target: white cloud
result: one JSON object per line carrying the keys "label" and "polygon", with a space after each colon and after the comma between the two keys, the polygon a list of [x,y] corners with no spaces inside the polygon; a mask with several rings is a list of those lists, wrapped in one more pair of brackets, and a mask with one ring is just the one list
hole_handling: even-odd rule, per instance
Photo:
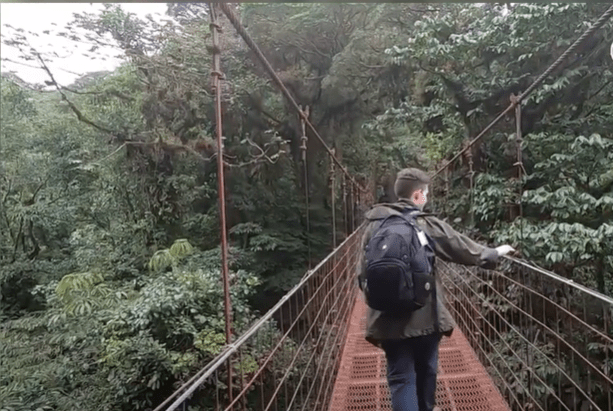
{"label": "white cloud", "polygon": [[[68,85],[81,75],[94,71],[113,70],[123,61],[118,55],[118,50],[110,47],[100,47],[93,52],[89,51],[93,45],[79,43],[54,34],[54,32],[62,31],[68,22],[73,21],[73,13],[96,13],[103,9],[103,5],[99,3],[0,3],[1,31],[3,41],[15,34],[17,30],[23,30],[22,34],[26,36],[30,44],[40,52],[46,54],[55,53],[59,56],[46,62],[60,85]],[[21,52],[17,48],[8,46],[3,44],[0,50],[0,55],[3,59],[1,67],[3,72],[14,71],[19,77],[28,82],[40,84],[50,79],[43,70],[3,60],[7,59],[37,66],[36,62],[25,62],[20,59]],[[121,3],[123,9],[143,19],[149,13],[157,20],[165,15],[166,3]],[[49,30],[49,34],[44,33]]]}

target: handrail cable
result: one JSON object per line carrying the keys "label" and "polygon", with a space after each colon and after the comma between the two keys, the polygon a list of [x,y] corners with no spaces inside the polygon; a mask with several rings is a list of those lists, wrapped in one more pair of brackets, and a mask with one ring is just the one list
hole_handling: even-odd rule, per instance
{"label": "handrail cable", "polygon": [[[445,262],[444,263],[448,268],[448,269],[458,276],[460,283],[468,285],[469,281],[455,269]],[[510,370],[512,367],[504,357],[500,350],[493,345],[492,349],[505,364]],[[493,329],[495,334],[501,337],[500,332],[493,327],[493,323],[488,318],[483,318],[482,321]],[[522,383],[515,372],[513,375],[517,383],[525,392],[530,391]],[[506,348],[512,351],[513,349],[509,342],[501,338]],[[525,368],[530,368],[524,359],[519,358],[519,360]],[[470,298],[465,291],[461,290],[458,292],[465,298]],[[541,383],[546,387],[548,386],[541,378],[537,376]],[[485,301],[484,297],[477,295],[477,297],[481,302]],[[504,322],[513,329],[512,324],[510,324],[505,320],[501,320]],[[559,398],[554,394],[552,389],[550,388],[554,397],[559,400]],[[572,411],[566,405],[565,407],[567,411]],[[534,399],[533,395],[529,394],[532,399]],[[475,323],[474,319],[470,320]],[[525,340],[530,344],[529,340]],[[542,407],[538,407],[544,411]]]}
{"label": "handrail cable", "polygon": [[[259,319],[243,334],[231,344],[226,346],[222,351],[214,360],[209,363],[188,381],[180,387],[168,398],[153,411],[162,411],[165,405],[178,395],[183,390],[189,386],[185,392],[174,402],[169,406],[167,410],[174,410],[194,392],[205,380],[211,376],[214,370],[229,359],[231,355],[235,354],[240,346],[256,333],[261,326],[272,318],[273,314],[277,311],[295,294],[317,273],[319,269],[329,262],[330,255],[321,261],[311,270],[285,295],[263,316]],[[341,243],[340,247],[353,240],[351,235]]]}
{"label": "handrail cable", "polygon": [[[516,309],[523,314],[528,314],[501,292],[494,289],[493,292],[505,302]],[[536,351],[540,352],[551,364],[556,363],[551,359],[542,350],[520,333],[519,332],[520,339],[523,340]],[[567,346],[570,351],[589,364],[591,362],[567,342],[563,340],[563,344]],[[613,381],[603,371],[592,365],[595,372],[610,382]],[[535,319],[534,320],[541,328],[551,332],[555,332],[543,322]],[[458,275],[461,282],[468,285],[469,283],[465,276],[460,275],[456,270],[447,265],[447,266]],[[593,406],[598,407],[581,388],[579,390]],[[508,327],[513,328],[513,324],[503,317],[501,321],[505,323]],[[487,303],[487,298],[477,294],[477,298],[484,303]],[[483,284],[488,283],[478,276],[473,276]],[[548,385],[537,375],[534,376],[545,386]],[[513,349],[506,340],[504,343],[511,351]],[[567,372],[561,371],[566,378],[571,379]],[[588,326],[593,331],[602,336],[602,333]],[[483,319],[488,325],[493,326],[488,319]],[[509,280],[520,287],[521,284],[513,280]],[[521,361],[526,367],[530,368],[522,359]],[[500,337],[500,333],[494,329],[494,332]],[[464,271],[469,271],[467,267],[463,266]],[[553,391],[550,386],[549,389]],[[560,399],[556,396],[558,400]]]}
{"label": "handrail cable", "polygon": [[522,101],[556,69],[588,38],[604,25],[613,15],[613,4],[601,16],[593,25],[589,28],[552,64],[521,94],[500,114],[486,127],[463,149],[459,152],[450,160],[446,161],[445,165],[438,170],[433,177],[437,176],[469,149],[509,113],[513,110],[517,104],[521,104]]}
{"label": "handrail cable", "polygon": [[341,163],[309,120],[307,114],[303,112],[274,70],[262,52],[254,41],[246,31],[228,4],[229,3],[218,3],[220,7],[239,34],[256,55],[262,64],[282,93],[288,100],[293,108],[298,112],[300,116],[311,131],[317,138],[334,161],[350,180],[352,184],[356,185],[360,190],[366,192],[367,190],[359,185],[348,172],[345,166]]}
{"label": "handrail cable", "polygon": [[[268,409],[273,402],[274,398],[281,388],[282,383],[288,378],[292,370],[291,368],[297,358],[295,356],[288,366],[282,378],[277,382],[277,386],[274,393],[273,393],[266,409]],[[301,347],[297,349],[300,350],[303,344],[309,337],[315,326],[315,323],[311,324],[301,342]],[[326,321],[334,311],[334,308],[341,299],[335,299],[331,309],[328,309],[325,316]],[[325,305],[320,305],[315,317],[318,318],[325,312]],[[303,313],[307,308],[308,304],[312,302],[315,296],[312,296],[302,309],[299,315]],[[310,356],[308,362],[305,367],[309,366],[316,353],[314,350]],[[343,280],[343,285],[347,285],[351,283],[353,279],[349,277]],[[228,409],[235,405],[238,399],[236,399],[228,405]],[[321,340],[324,334],[320,334],[315,344],[316,346]],[[264,366],[272,359],[270,354],[263,364]],[[273,349],[273,353],[282,344],[278,343]],[[325,296],[326,297],[332,293],[333,289],[330,289]],[[335,285],[339,283],[342,280],[339,278],[335,280]],[[325,284],[321,284],[317,290],[322,290]],[[293,327],[298,321],[298,316],[292,324]],[[248,388],[244,388],[240,395],[244,394]],[[295,393],[291,400],[292,404],[297,393]],[[257,375],[253,375],[252,381],[256,380]],[[285,336],[289,335],[289,331],[286,331]],[[327,339],[330,339],[330,334],[327,334]],[[288,408],[291,409],[291,402]],[[304,374],[301,380],[303,380]]]}
{"label": "handrail cable", "polygon": [[505,255],[504,258],[508,260],[512,261],[525,267],[533,270],[543,275],[561,282],[573,287],[575,287],[604,303],[613,305],[613,298],[606,295],[600,293],[596,291],[571,280],[561,276],[551,271],[545,269],[538,266],[534,263],[518,258]]}
{"label": "handrail cable", "polygon": [[[333,250],[336,249],[336,206],[335,202],[336,192],[335,190],[336,186],[335,173],[334,162],[331,158],[330,165],[330,174],[331,196],[331,200],[332,222],[332,230],[333,246]],[[333,152],[336,149],[332,148]]]}
{"label": "handrail cable", "polygon": [[[308,163],[307,148],[308,138],[306,134],[305,121],[302,117],[300,119],[302,136],[301,134],[301,144],[300,148],[303,167],[303,178],[306,212],[307,245],[308,251],[308,269],[311,269],[311,239],[310,216],[310,211],[309,200],[310,194],[308,174]],[[307,118],[310,111],[309,106],[306,106],[305,110]],[[300,108],[301,112],[303,111],[301,106]]]}
{"label": "handrail cable", "polygon": [[[478,345],[475,350],[475,353],[478,350],[483,354],[485,359],[487,359],[490,367],[497,373],[499,378],[504,379],[497,367],[493,366],[493,361],[491,357],[487,355],[487,353],[483,347],[483,345]],[[496,347],[492,345],[492,349],[505,364],[509,370],[512,368],[504,357]],[[476,328],[480,327],[475,317],[469,317],[468,321]],[[458,292],[465,298],[470,298],[464,290],[459,289]],[[451,272],[452,271],[457,274],[457,271],[454,269],[447,263],[443,260],[443,264],[449,268]],[[512,395],[516,402],[518,401],[517,395],[514,391],[510,391],[511,397]],[[521,386],[526,392],[528,391],[519,380],[515,378],[517,384]],[[449,288],[443,283],[443,287],[448,293]],[[489,321],[486,319],[485,321],[489,324]],[[462,283],[464,281],[461,279]]]}

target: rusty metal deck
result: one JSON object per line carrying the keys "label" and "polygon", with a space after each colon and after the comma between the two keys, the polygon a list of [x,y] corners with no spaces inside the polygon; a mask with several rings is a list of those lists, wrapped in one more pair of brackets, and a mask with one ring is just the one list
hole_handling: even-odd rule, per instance
{"label": "rusty metal deck", "polygon": [[[346,342],[342,355],[341,364],[335,384],[333,396],[329,411],[375,411],[392,409],[386,378],[386,364],[384,352],[364,340],[364,328],[366,308],[363,298],[359,296],[353,309]],[[450,338],[443,338],[440,346],[437,391],[437,405],[444,411],[508,411],[509,407],[495,386],[485,369],[481,364],[461,331],[456,328]]]}

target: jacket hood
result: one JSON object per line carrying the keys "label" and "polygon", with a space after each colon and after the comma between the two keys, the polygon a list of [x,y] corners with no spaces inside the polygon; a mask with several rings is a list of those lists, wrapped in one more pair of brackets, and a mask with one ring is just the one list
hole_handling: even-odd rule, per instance
{"label": "jacket hood", "polygon": [[379,204],[375,206],[365,214],[365,218],[369,220],[377,220],[386,218],[390,215],[397,214],[401,214],[405,209],[410,208],[414,208],[419,209],[419,207],[409,200],[401,198],[397,203],[389,203]]}

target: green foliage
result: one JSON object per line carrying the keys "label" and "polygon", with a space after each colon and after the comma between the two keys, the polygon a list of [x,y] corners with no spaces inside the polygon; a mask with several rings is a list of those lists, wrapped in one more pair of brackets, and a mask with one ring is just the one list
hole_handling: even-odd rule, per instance
{"label": "green foliage", "polygon": [[478,226],[490,226],[496,221],[503,220],[506,216],[505,212],[508,206],[514,204],[517,200],[519,188],[517,186],[516,180],[509,180],[497,176],[483,173],[477,176],[475,180],[473,207]]}
{"label": "green foliage", "polygon": [[564,135],[540,134],[527,136],[525,143],[531,155],[540,160],[534,164],[533,173],[528,176],[527,185],[537,188],[524,191],[522,202],[525,208],[526,220],[503,228],[494,236],[497,241],[511,241],[515,244],[522,244],[522,250],[525,255],[545,265],[556,268],[558,272],[565,273],[574,279],[590,285],[606,293],[611,293],[611,276],[604,274],[613,272],[613,268],[610,264],[611,246],[611,218],[613,214],[613,193],[606,177],[613,164],[613,140],[596,134],[589,137]]}
{"label": "green foliage", "polygon": [[[78,15],[73,25],[86,29],[88,41],[109,34],[130,61],[110,74],[79,80],[71,91],[36,93],[3,78],[0,141],[0,394],[4,407],[18,409],[125,409],[148,409],[222,350],[225,342],[220,264],[219,212],[213,101],[210,89],[211,54],[208,18],[199,4],[173,4],[168,11],[179,18],[177,26],[141,21],[117,5],[107,5],[101,15]],[[602,5],[580,4],[438,5],[436,9],[420,4],[273,4],[240,4],[241,18],[299,104],[309,107],[311,120],[352,173],[381,185],[385,174],[405,166],[437,167],[508,104],[509,94],[521,92],[601,11]],[[434,205],[454,221],[474,225],[491,240],[519,245],[525,256],[577,280],[613,294],[612,193],[613,113],[608,31],[603,30],[576,55],[583,57],[562,68],[524,103],[524,179],[516,180],[514,122],[503,122],[474,149],[476,192],[469,193],[466,158],[450,175],[450,195]],[[227,216],[234,332],[241,333],[253,319],[256,308],[268,308],[300,279],[305,269],[331,250],[331,230],[344,231],[331,225],[330,160],[310,132],[307,156],[309,227],[307,231],[304,171],[300,150],[301,126],[287,101],[282,98],[225,19],[222,67],[226,80],[223,90]],[[272,323],[260,346],[251,348],[234,374],[248,375],[279,339],[278,325]],[[296,347],[288,341],[278,367],[287,367]],[[524,189],[522,219],[516,219],[519,185]],[[336,217],[341,220],[340,182],[336,179]],[[302,355],[293,367],[306,364]]]}
{"label": "green foliage", "polygon": [[[222,294],[219,271],[199,268],[207,255],[193,248],[190,253],[174,264],[171,271],[152,277],[143,273],[135,283],[116,283],[112,293],[102,275],[94,273],[67,274],[60,282],[40,290],[47,298],[48,310],[37,317],[25,317],[5,322],[0,333],[4,342],[0,369],[5,381],[10,382],[1,395],[11,404],[34,407],[45,405],[64,407],[68,404],[61,394],[63,389],[71,389],[74,402],[85,398],[97,409],[143,409],[152,405],[161,389],[166,394],[168,383],[183,378],[208,361],[224,346]],[[259,282],[258,278],[242,270],[232,274],[233,287],[231,295],[234,311],[234,329],[240,333],[253,319],[253,315],[245,300],[253,294]],[[59,392],[42,394],[57,373],[76,376],[69,388],[62,382],[55,383]],[[29,360],[39,368],[35,375],[27,377]],[[28,360],[39,345],[49,347]],[[185,241],[178,241],[184,250],[189,249]],[[95,386],[80,385],[90,382]],[[29,381],[25,385],[18,381]]]}
{"label": "green foliage", "polygon": [[[96,131],[73,118],[73,113],[58,105],[57,95],[29,93],[2,79],[3,124],[11,124],[13,129],[2,127],[2,167],[0,203],[0,243],[2,264],[0,268],[2,358],[0,365],[2,406],[11,409],[78,409],[84,404],[96,409],[145,409],[169,393],[174,381],[183,380],[215,355],[203,337],[221,335],[224,329],[218,250],[202,251],[191,245],[204,243],[191,221],[211,220],[211,229],[219,230],[215,210],[192,210],[198,202],[210,199],[214,205],[216,193],[203,175],[193,172],[200,166],[188,158],[174,165],[177,175],[145,175],[148,152],[135,152],[121,142],[110,146]],[[141,96],[135,71],[126,66],[110,77],[90,84],[89,93],[73,97],[84,115],[105,126],[131,133],[142,131]],[[234,327],[239,332],[254,318],[247,301],[261,281],[238,267],[246,261],[232,248]],[[168,237],[176,238],[168,249],[155,250]],[[171,262],[163,273],[161,254]],[[186,221],[185,231],[177,230],[176,222]],[[157,274],[146,273],[147,260]],[[182,197],[168,197],[173,192],[187,193]],[[153,168],[162,164],[153,158]]]}
{"label": "green foliage", "polygon": [[120,340],[108,339],[103,342],[104,346],[99,362],[101,371],[107,375],[112,395],[108,399],[111,404],[119,405],[123,409],[144,409],[151,406],[154,393],[170,377],[171,357],[165,348],[150,336],[143,334]]}
{"label": "green foliage", "polygon": [[181,258],[187,256],[193,252],[193,248],[191,244],[185,239],[180,239],[175,241],[169,250],[170,255],[175,258]]}
{"label": "green foliage", "polygon": [[165,269],[170,266],[171,266],[174,260],[173,256],[170,254],[169,250],[158,250],[153,256],[150,261],[148,265],[150,270],[155,271],[159,271]]}
{"label": "green foliage", "polygon": [[552,222],[541,222],[533,223],[516,219],[512,224],[506,225],[492,232],[493,237],[496,243],[522,244],[522,254],[533,261],[538,261],[541,266],[552,268],[558,273],[569,277],[592,288],[596,288],[605,293],[610,294],[613,289],[613,280],[604,274],[611,271],[611,261],[610,257],[611,237],[613,233],[613,225],[604,223],[596,230],[577,223],[572,224]]}
{"label": "green foliage", "polygon": [[148,268],[152,271],[162,271],[169,267],[174,265],[184,257],[192,253],[194,249],[192,245],[185,239],[179,239],[174,242],[172,246],[168,249],[159,250],[153,255],[148,264]]}
{"label": "green foliage", "polygon": [[[551,387],[555,387],[559,382],[559,367],[564,369],[564,362],[551,360],[555,357],[555,345],[551,343],[543,343],[539,341],[528,346],[517,330],[513,332],[506,332],[501,334],[500,339],[494,343],[495,352],[489,355],[489,361],[499,370],[504,370],[504,374],[501,376],[513,391],[514,398],[518,399],[523,405],[531,402],[531,398],[535,398],[540,403],[546,402],[551,392]],[[530,369],[534,372],[538,379],[532,376]]]}
{"label": "green foliage", "polygon": [[94,309],[99,309],[105,306],[109,306],[116,302],[114,298],[110,298],[112,291],[105,282],[102,274],[89,272],[87,273],[81,273],[69,274],[63,277],[56,287],[56,294],[65,311],[70,315],[75,315],[82,316],[86,314],[90,314]]}
{"label": "green foliage", "polygon": [[203,330],[198,334],[194,343],[194,347],[201,351],[210,355],[215,356],[220,353],[225,345],[226,338],[224,334],[220,333],[213,332],[210,330]]}
{"label": "green foliage", "polygon": [[[452,169],[448,185],[451,191],[446,199],[437,201],[435,205],[453,220],[481,230],[483,235],[496,242],[510,242],[538,264],[554,268],[559,272],[609,293],[613,267],[609,265],[611,250],[607,235],[611,222],[613,150],[610,118],[612,85],[605,33],[600,32],[586,45],[584,59],[568,61],[557,74],[549,78],[524,101],[522,109],[523,159],[522,179],[517,179],[515,121],[501,122],[472,150],[475,171],[474,192],[468,192],[469,182],[466,157]],[[597,5],[575,4],[457,5],[448,4],[420,19],[407,39],[387,49],[388,64],[412,72],[412,94],[396,107],[391,107],[368,127],[382,135],[403,129],[423,163],[440,167],[443,159],[449,158],[467,138],[472,138],[508,105],[510,94],[519,94],[565,49],[584,31],[584,21],[594,21],[604,9]],[[557,33],[551,41],[551,31]]]}

